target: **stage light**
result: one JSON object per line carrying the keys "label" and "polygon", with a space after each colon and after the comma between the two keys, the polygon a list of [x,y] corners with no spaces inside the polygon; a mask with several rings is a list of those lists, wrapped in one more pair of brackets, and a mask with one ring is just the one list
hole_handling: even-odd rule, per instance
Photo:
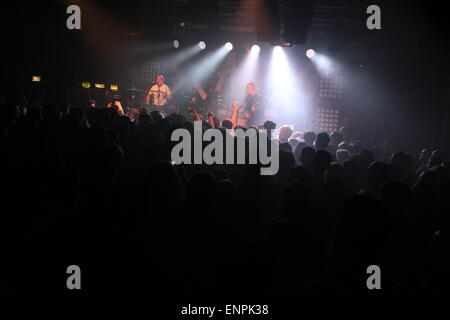
{"label": "stage light", "polygon": [[342,98],[343,90],[343,78],[337,75],[334,75],[330,77],[321,77],[320,81],[319,96],[320,98],[335,99],[340,99]]}
{"label": "stage light", "polygon": [[311,58],[315,55],[315,51],[312,49],[308,49],[306,52],[306,56],[309,58]]}
{"label": "stage light", "polygon": [[111,91],[118,91],[119,88],[118,85],[114,85],[112,83],[110,87]]}
{"label": "stage light", "polygon": [[179,48],[179,44],[180,44],[178,40],[174,40],[173,43],[174,48]]}
{"label": "stage light", "polygon": [[32,76],[32,82],[40,82],[41,80],[41,76]]}
{"label": "stage light", "polygon": [[233,44],[229,42],[228,41],[225,45],[225,48],[229,51],[231,51],[233,48]]}
{"label": "stage light", "polygon": [[338,131],[339,125],[339,110],[331,108],[323,108],[317,107],[315,113],[315,118],[313,122],[314,126],[315,126],[315,130],[322,132],[326,132],[330,133],[334,131]]}
{"label": "stage light", "polygon": [[260,48],[259,46],[255,44],[255,46],[254,44],[251,48],[251,52],[254,53],[258,53],[260,52]]}
{"label": "stage light", "polygon": [[200,41],[198,45],[199,45],[199,46],[203,51],[206,47],[206,43],[204,41]]}
{"label": "stage light", "polygon": [[96,87],[94,88],[103,89],[105,88],[105,85],[100,83],[95,83],[94,87],[95,86]]}
{"label": "stage light", "polygon": [[81,84],[83,88],[88,89],[91,87],[91,83],[86,81],[83,81],[85,82],[81,82],[83,83]]}

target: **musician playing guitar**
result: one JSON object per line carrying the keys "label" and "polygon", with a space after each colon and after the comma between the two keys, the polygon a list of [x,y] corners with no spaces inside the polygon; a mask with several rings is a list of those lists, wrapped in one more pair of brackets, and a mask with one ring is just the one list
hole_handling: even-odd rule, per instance
{"label": "musician playing guitar", "polygon": [[262,102],[262,98],[260,94],[256,90],[255,84],[253,82],[249,82],[246,87],[247,95],[242,106],[243,110],[243,115],[240,116],[238,120],[237,125],[248,127],[249,126],[257,126],[262,119],[263,111]]}
{"label": "musician playing guitar", "polygon": [[155,110],[162,111],[167,104],[167,101],[172,99],[172,94],[170,88],[164,83],[165,79],[163,75],[158,75],[156,78],[156,84],[150,87],[150,89],[147,94],[146,99],[146,104],[155,107]]}

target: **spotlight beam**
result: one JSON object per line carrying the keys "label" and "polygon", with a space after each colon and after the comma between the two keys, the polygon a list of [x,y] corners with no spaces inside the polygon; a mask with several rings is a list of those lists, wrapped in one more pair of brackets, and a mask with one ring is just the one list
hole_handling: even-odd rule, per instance
{"label": "spotlight beam", "polygon": [[253,45],[250,51],[241,63],[237,68],[237,72],[235,73],[233,82],[234,86],[233,91],[238,93],[238,96],[232,98],[240,101],[244,99],[245,93],[244,89],[247,83],[252,82],[257,82],[257,67],[259,59],[259,46]]}
{"label": "spotlight beam", "polygon": [[161,61],[162,64],[170,64],[174,66],[175,66],[188,60],[201,51],[201,50],[197,44],[188,47],[176,50],[176,53],[170,55]]}
{"label": "spotlight beam", "polygon": [[331,59],[327,56],[323,54],[320,54],[316,52],[312,58],[311,59],[320,75],[325,77],[329,77],[333,71],[334,65],[333,67],[334,64]]}
{"label": "spotlight beam", "polygon": [[275,108],[282,108],[285,114],[293,112],[298,105],[295,104],[299,99],[298,80],[296,74],[296,72],[293,67],[289,62],[286,54],[284,50],[281,46],[276,46],[273,48],[268,81],[268,90]]}
{"label": "spotlight beam", "polygon": [[216,68],[220,63],[227,55],[230,51],[223,46],[222,47],[202,58],[200,62],[187,71],[188,78],[192,78],[196,81],[200,81],[208,76],[215,71]]}

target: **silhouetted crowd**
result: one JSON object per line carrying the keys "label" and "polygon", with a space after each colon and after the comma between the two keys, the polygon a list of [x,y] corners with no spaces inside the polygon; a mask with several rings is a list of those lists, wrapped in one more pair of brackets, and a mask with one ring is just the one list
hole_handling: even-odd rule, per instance
{"label": "silhouetted crowd", "polygon": [[[288,126],[279,127],[280,167],[275,176],[261,176],[258,165],[172,165],[170,156],[172,147],[171,132],[178,128],[193,129],[193,120],[174,114],[164,117],[157,112],[142,113],[135,122],[113,108],[78,108],[47,105],[30,107],[24,100],[1,106],[1,181],[3,186],[0,217],[2,298],[143,298],[163,300],[194,298],[210,299],[227,298],[309,299],[314,298],[434,298],[448,295],[450,262],[450,164],[444,151],[424,148],[418,155],[389,149],[389,145],[370,146],[352,139],[349,127],[332,133],[295,132]],[[66,288],[67,268],[77,264],[81,270],[82,290],[72,291]],[[372,265],[380,266],[381,274],[381,290],[369,290],[367,268]],[[214,121],[217,127],[227,128],[230,122]],[[264,126],[272,130],[276,123],[266,122]],[[204,130],[212,125],[204,122]]]}

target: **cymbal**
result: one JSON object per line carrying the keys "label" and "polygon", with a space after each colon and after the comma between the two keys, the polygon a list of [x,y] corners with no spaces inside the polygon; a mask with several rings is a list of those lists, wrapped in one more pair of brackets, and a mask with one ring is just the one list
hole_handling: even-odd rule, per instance
{"label": "cymbal", "polygon": [[137,89],[133,87],[134,88],[130,88],[126,89],[127,91],[136,92],[141,92],[144,90],[138,89]]}

